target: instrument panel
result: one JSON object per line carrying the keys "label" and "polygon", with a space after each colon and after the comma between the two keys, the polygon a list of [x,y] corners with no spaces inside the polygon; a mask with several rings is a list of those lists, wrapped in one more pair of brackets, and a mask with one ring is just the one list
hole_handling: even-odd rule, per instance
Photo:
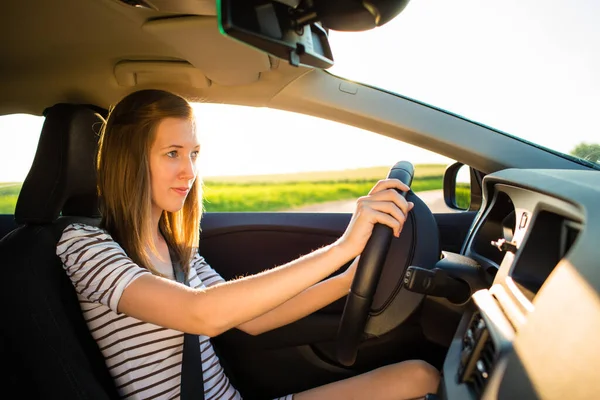
{"label": "instrument panel", "polygon": [[[478,262],[489,281],[490,288],[476,291],[460,323],[444,363],[442,391],[443,399],[486,399],[593,398],[598,392],[599,383],[592,376],[600,367],[600,348],[595,338],[600,328],[600,213],[596,204],[600,199],[600,172],[591,171],[506,170],[484,177],[484,201],[463,248],[463,254]],[[581,325],[596,329],[594,333],[580,330]],[[587,346],[581,339],[595,337]],[[588,362],[583,369],[581,362],[584,358]]]}

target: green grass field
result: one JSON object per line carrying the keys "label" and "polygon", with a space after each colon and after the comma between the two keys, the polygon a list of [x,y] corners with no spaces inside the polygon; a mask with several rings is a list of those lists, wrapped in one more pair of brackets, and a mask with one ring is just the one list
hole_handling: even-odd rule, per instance
{"label": "green grass field", "polygon": [[471,193],[470,184],[462,184],[458,183],[456,189],[456,194],[455,201],[457,206],[461,209],[466,210],[469,208],[471,200]]}
{"label": "green grass field", "polygon": [[[272,175],[217,177],[205,178],[204,185],[205,210],[209,212],[226,211],[274,211],[289,210],[308,205],[333,201],[354,199],[367,194],[376,182],[387,175],[390,167],[377,167],[340,171],[333,171]],[[411,186],[415,192],[442,188],[443,175],[446,165],[415,165],[415,177]],[[21,183],[0,183],[0,214],[13,214]]]}
{"label": "green grass field", "polygon": [[15,207],[18,195],[20,191],[22,183],[0,183],[0,214],[13,214]]}
{"label": "green grass field", "polygon": [[[354,199],[367,194],[378,179],[365,180],[361,180],[281,182],[269,183],[249,183],[237,184],[222,182],[206,181],[204,194],[205,202],[205,210],[209,212],[226,211],[269,211],[288,210],[312,204],[342,200]],[[411,186],[414,191],[442,189],[442,177],[432,177],[415,178]]]}
{"label": "green grass field", "polygon": [[[242,176],[232,176],[204,177],[205,182],[234,183],[268,183],[299,182],[350,181],[370,180],[375,181],[385,178],[391,167],[384,166],[382,167],[374,167],[333,171],[304,172],[300,173]],[[446,164],[421,164],[415,166],[415,178],[431,177],[433,176],[442,177],[446,168]]]}
{"label": "green grass field", "polygon": [[[221,177],[206,177],[204,181],[205,210],[209,212],[230,211],[275,211],[288,210],[308,205],[334,201],[354,199],[367,194],[377,181],[386,177],[390,167],[374,167],[336,171],[311,172],[288,174]],[[414,192],[419,191],[441,189],[446,165],[440,164],[424,164],[415,166],[415,177],[411,186]]]}

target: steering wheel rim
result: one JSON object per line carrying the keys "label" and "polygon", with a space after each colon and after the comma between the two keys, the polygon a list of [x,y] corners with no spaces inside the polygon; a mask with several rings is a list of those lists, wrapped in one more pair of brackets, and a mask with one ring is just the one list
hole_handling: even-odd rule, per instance
{"label": "steering wheel rim", "polygon": [[[380,278],[393,235],[392,229],[382,224],[376,224],[368,241],[360,257],[350,291],[348,295],[338,330],[337,345],[337,359],[342,365],[351,366],[355,363],[359,343],[364,331],[375,293],[376,288]],[[395,178],[410,186],[414,173],[414,167],[410,162],[402,161],[395,164],[388,174],[388,178]],[[400,192],[401,196],[406,197],[406,192]]]}

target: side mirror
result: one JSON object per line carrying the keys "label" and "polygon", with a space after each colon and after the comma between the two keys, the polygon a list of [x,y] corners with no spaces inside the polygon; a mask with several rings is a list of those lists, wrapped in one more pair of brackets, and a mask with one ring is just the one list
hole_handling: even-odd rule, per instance
{"label": "side mirror", "polygon": [[343,31],[364,31],[384,24],[390,21],[404,9],[409,0],[372,0],[368,2],[360,0],[217,0],[218,25],[221,33],[231,37],[274,56],[288,61],[292,65],[297,66],[301,64],[319,68],[327,68],[333,65],[333,56],[328,39],[328,29]]}
{"label": "side mirror", "polygon": [[444,174],[443,190],[444,194],[444,200],[447,206],[453,209],[466,211],[470,209],[472,196],[471,179],[471,168],[468,166],[458,162],[449,166],[446,170]]}

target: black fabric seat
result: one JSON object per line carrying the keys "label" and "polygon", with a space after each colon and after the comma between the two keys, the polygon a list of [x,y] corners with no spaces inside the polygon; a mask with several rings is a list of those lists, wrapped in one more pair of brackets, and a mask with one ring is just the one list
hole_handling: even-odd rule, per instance
{"label": "black fabric seat", "polygon": [[0,259],[2,263],[2,275],[0,291],[2,302],[2,358],[6,372],[1,376],[8,381],[0,387],[4,398],[110,399],[117,399],[118,395],[100,352],[83,319],[74,289],[56,254],[56,245],[65,227],[72,222],[83,222],[94,225],[99,224],[99,217],[96,192],[95,159],[102,116],[92,109],[81,105],[59,104],[48,109],[34,161],[18,199],[15,218],[19,226],[0,241]]}

